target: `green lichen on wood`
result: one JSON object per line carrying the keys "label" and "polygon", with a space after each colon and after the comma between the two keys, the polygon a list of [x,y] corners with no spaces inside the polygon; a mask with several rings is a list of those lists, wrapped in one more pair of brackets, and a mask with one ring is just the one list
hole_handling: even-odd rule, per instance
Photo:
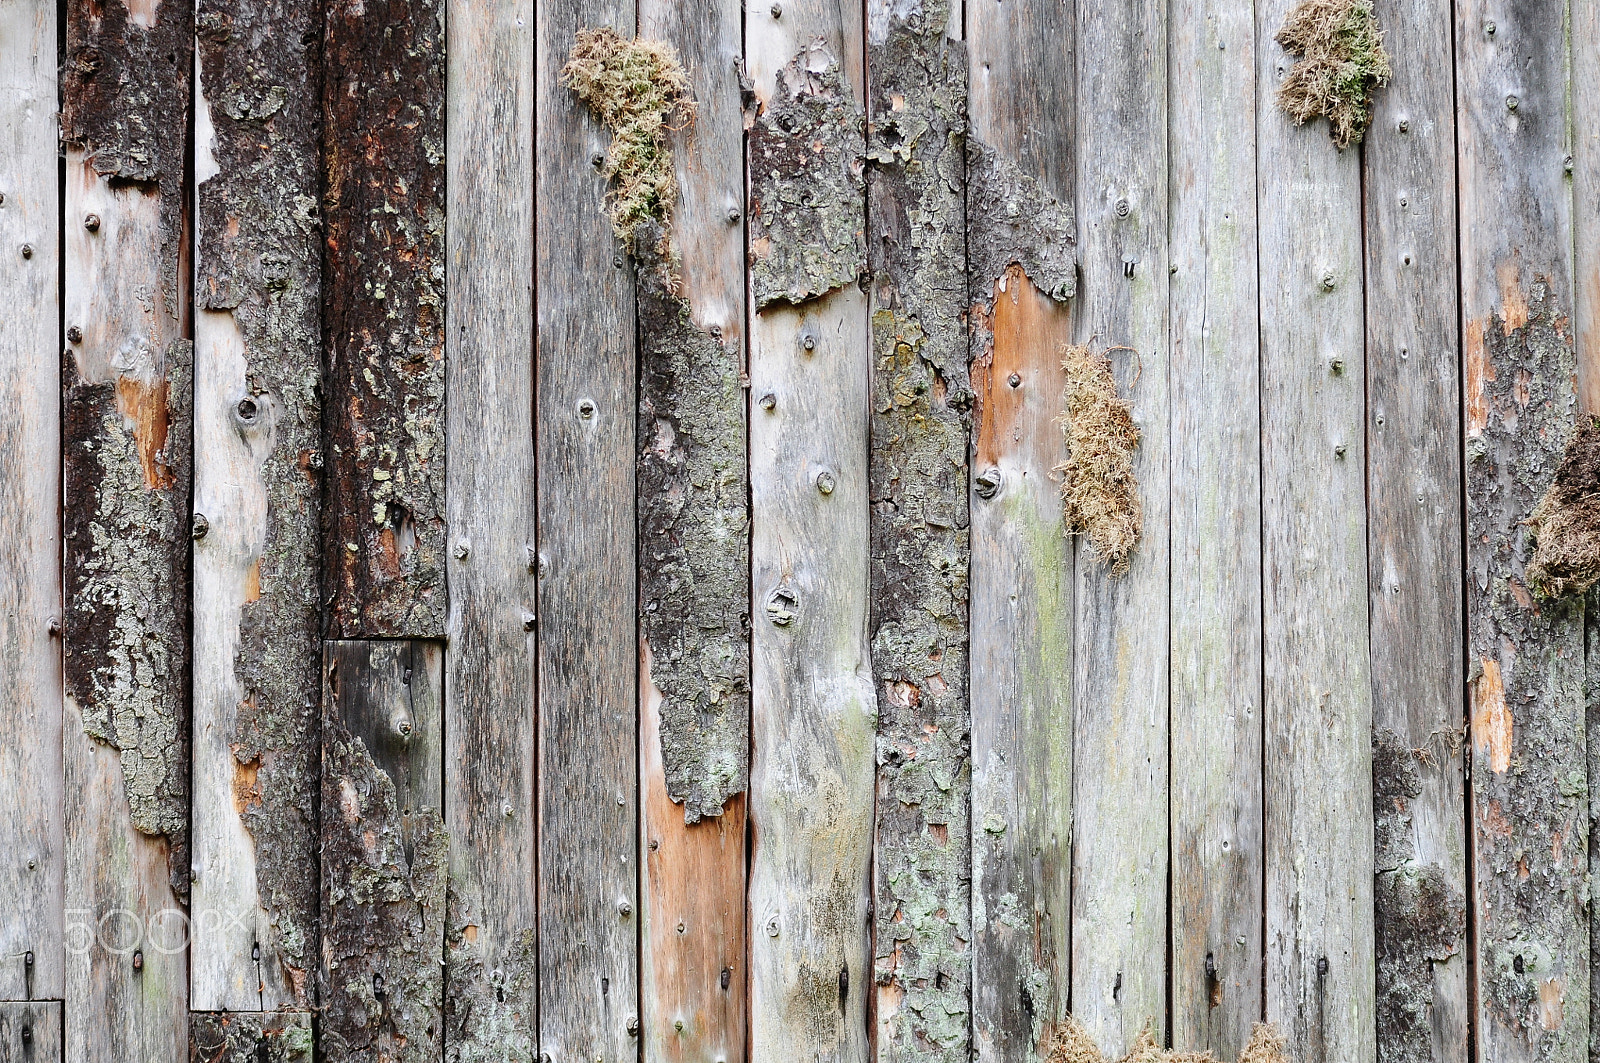
{"label": "green lichen on wood", "polygon": [[1274,39],[1298,59],[1277,90],[1278,104],[1298,126],[1322,115],[1329,120],[1330,134],[1340,151],[1360,141],[1371,120],[1371,93],[1388,82],[1391,72],[1390,58],[1385,50],[1373,0],[1304,0],[1289,16]]}
{"label": "green lichen on wood", "polygon": [[[448,957],[444,1004],[445,1028],[445,1058],[448,1063],[531,1063],[535,1055],[535,1001],[538,982],[537,930],[533,927],[522,927],[503,936],[509,944],[492,967],[485,963],[481,951],[473,947],[479,927],[455,922],[454,917],[446,938]],[[446,903],[453,914],[464,907],[453,898]]]}
{"label": "green lichen on wood", "polygon": [[190,1016],[190,1063],[312,1063],[314,1047],[312,1017],[309,1012],[247,1013],[218,1013],[192,1012]]}

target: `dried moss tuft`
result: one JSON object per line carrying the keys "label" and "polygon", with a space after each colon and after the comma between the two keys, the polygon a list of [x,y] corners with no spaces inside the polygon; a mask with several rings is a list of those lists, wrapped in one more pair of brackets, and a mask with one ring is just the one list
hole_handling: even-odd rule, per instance
{"label": "dried moss tuft", "polygon": [[[1078,1021],[1070,1016],[1055,1028],[1046,1056],[1046,1063],[1113,1063],[1103,1055],[1090,1035]],[[1210,1052],[1173,1051],[1160,1048],[1148,1024],[1128,1052],[1115,1063],[1218,1063]],[[1284,1040],[1273,1024],[1256,1024],[1249,1042],[1239,1057],[1238,1063],[1287,1063]]]}
{"label": "dried moss tuft", "polygon": [[1385,50],[1373,0],[1304,0],[1290,15],[1274,39],[1299,58],[1277,92],[1278,103],[1298,126],[1321,115],[1328,117],[1332,139],[1340,150],[1360,142],[1370,122],[1372,91],[1386,84],[1391,74],[1390,58]]}
{"label": "dried moss tuft", "polygon": [[688,78],[673,45],[663,41],[625,39],[609,28],[579,31],[571,54],[561,73],[562,80],[589,106],[612,135],[606,170],[614,185],[608,196],[608,210],[615,234],[634,252],[665,253],[665,248],[637,246],[648,231],[663,241],[678,197],[669,134],[692,125],[695,109]]}
{"label": "dried moss tuft", "polygon": [[1054,470],[1062,475],[1061,488],[1068,534],[1086,533],[1098,560],[1109,567],[1113,576],[1125,575],[1142,532],[1142,506],[1133,467],[1133,453],[1141,439],[1127,402],[1119,396],[1109,360],[1104,354],[1095,354],[1087,344],[1065,347],[1063,365],[1066,375],[1065,415],[1062,422],[1067,445],[1067,458]]}
{"label": "dried moss tuft", "polygon": [[1552,484],[1532,513],[1529,524],[1535,540],[1535,549],[1526,570],[1528,581],[1540,594],[1549,597],[1585,594],[1600,578],[1600,421],[1592,421],[1581,427],[1569,445]]}

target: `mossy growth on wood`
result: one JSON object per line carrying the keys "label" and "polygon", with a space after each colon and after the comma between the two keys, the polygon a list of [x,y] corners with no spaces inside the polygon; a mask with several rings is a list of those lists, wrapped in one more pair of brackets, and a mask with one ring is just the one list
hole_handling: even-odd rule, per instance
{"label": "mossy growth on wood", "polygon": [[[1113,1063],[1103,1055],[1090,1034],[1077,1020],[1069,1016],[1065,1021],[1057,1026],[1049,1044],[1045,1063]],[[1145,1026],[1127,1053],[1115,1063],[1219,1063],[1211,1052],[1175,1051],[1161,1048],[1149,1026]],[[1239,1056],[1238,1063],[1287,1063],[1284,1039],[1273,1024],[1259,1023],[1254,1027],[1250,1040]]]}
{"label": "mossy growth on wood", "polygon": [[1552,598],[1584,594],[1600,580],[1600,420],[1591,420],[1579,429],[1568,447],[1551,486],[1535,508],[1528,522],[1536,545],[1526,570],[1528,581],[1540,594]]}
{"label": "mossy growth on wood", "polygon": [[1065,415],[1061,421],[1066,440],[1067,458],[1054,469],[1060,476],[1067,534],[1086,534],[1097,559],[1117,577],[1126,574],[1142,531],[1142,508],[1132,459],[1141,437],[1126,400],[1119,395],[1108,356],[1095,353],[1088,345],[1066,346],[1062,365],[1066,374]]}
{"label": "mossy growth on wood", "polygon": [[1391,74],[1390,57],[1385,50],[1373,0],[1304,0],[1290,15],[1274,39],[1299,58],[1277,91],[1278,103],[1298,126],[1322,115],[1328,119],[1333,140],[1340,151],[1361,141],[1371,119],[1371,103],[1373,90],[1386,84]]}
{"label": "mossy growth on wood", "polygon": [[678,194],[669,135],[692,125],[695,109],[688,78],[673,45],[663,41],[625,39],[609,28],[580,30],[561,77],[612,134],[606,170],[612,181],[607,207],[615,234],[634,252],[666,253],[666,247],[639,247],[639,241],[649,230],[664,241]]}

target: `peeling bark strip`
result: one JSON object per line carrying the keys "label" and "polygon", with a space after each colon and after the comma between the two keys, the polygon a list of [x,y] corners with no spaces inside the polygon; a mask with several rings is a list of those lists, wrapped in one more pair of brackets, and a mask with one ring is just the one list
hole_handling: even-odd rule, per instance
{"label": "peeling bark strip", "polygon": [[312,1015],[308,1012],[242,1013],[219,1013],[193,1012],[190,1016],[190,1063],[313,1063],[313,1034]]}
{"label": "peeling bark strip", "polygon": [[879,1054],[885,1059],[966,1061],[970,1054],[970,721],[968,712],[967,587],[969,565],[967,457],[972,399],[962,315],[965,303],[964,144],[967,89],[965,49],[946,39],[949,3],[932,0],[908,21],[869,3],[868,223],[873,276],[871,445],[868,482],[871,510],[870,631],[878,708],[875,947]]}
{"label": "peeling bark strip", "polygon": [[448,849],[443,823],[442,644],[423,642],[328,642],[324,644],[322,802],[321,806],[322,938],[320,1057],[330,1063],[435,1063],[442,1058],[443,931]]}
{"label": "peeling bark strip", "polygon": [[[249,898],[266,913],[252,934],[226,939],[223,952],[196,959],[196,1003],[248,992],[256,974],[265,1006],[307,1006],[316,959],[316,823],[320,467],[320,234],[317,214],[321,6],[287,0],[201,0],[197,16],[201,114],[197,115],[198,253],[196,293],[203,319],[197,337],[197,421],[210,427],[197,435],[196,629],[209,657],[203,682],[197,641],[196,733],[221,733],[196,761],[196,809],[206,802],[218,819],[236,810],[250,841],[245,854],[227,820],[195,832],[197,908]],[[234,882],[253,863],[254,891],[217,896],[218,882]],[[241,462],[254,482],[213,482]],[[200,793],[200,776],[223,792]],[[249,903],[237,916],[256,921]]]}
{"label": "peeling bark strip", "polygon": [[444,631],[444,105],[443,0],[334,1],[327,9],[326,35],[329,74],[324,83],[326,239],[324,297],[330,402],[325,415],[328,466],[325,559],[331,629],[345,636],[439,637]]}
{"label": "peeling bark strip", "polygon": [[1588,1004],[1587,834],[1585,725],[1583,611],[1581,599],[1535,601],[1525,573],[1532,546],[1527,518],[1551,482],[1574,430],[1573,385],[1575,362],[1563,301],[1542,276],[1526,287],[1513,264],[1502,275],[1502,305],[1487,319],[1469,320],[1466,350],[1469,636],[1478,945],[1478,997],[1487,1045],[1514,1039],[1537,1046],[1539,1059],[1576,1060],[1586,1055]]}
{"label": "peeling bark strip", "polygon": [[857,280],[866,265],[861,216],[857,208],[864,193],[863,158],[865,151],[863,120],[837,59],[819,37],[779,71],[773,96],[762,110],[748,136],[751,194],[750,279],[757,312],[776,302],[799,304]]}
{"label": "peeling bark strip", "polygon": [[1046,188],[993,149],[969,137],[966,148],[967,158],[966,178],[967,260],[972,293],[992,306],[995,285],[1010,264],[1020,265],[1035,287],[1060,302],[1077,294],[1076,224],[1071,203],[1059,202]]}
{"label": "peeling bark strip", "polygon": [[1600,578],[1600,422],[1592,421],[1578,429],[1566,451],[1549,490],[1536,507],[1529,521],[1536,547],[1526,569],[1530,585],[1549,596],[1584,595]]}

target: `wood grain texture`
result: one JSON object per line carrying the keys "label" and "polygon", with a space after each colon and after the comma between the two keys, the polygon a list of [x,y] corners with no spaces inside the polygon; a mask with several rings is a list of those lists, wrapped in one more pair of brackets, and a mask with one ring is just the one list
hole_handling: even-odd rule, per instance
{"label": "wood grain texture", "polygon": [[[749,752],[749,498],[744,351],[743,132],[740,89],[742,4],[720,0],[704,14],[671,0],[646,0],[638,6],[639,37],[672,42],[686,63],[697,111],[693,134],[673,138],[679,196],[670,235],[678,256],[676,293],[660,291],[648,261],[639,275],[640,381],[638,429],[639,565],[641,631],[639,745],[641,821],[641,1037],[645,1063],[739,1063],[746,1057],[746,798]],[[679,656],[668,679],[659,672],[664,649]]]}
{"label": "wood grain texture", "polygon": [[324,643],[322,744],[320,1017],[317,1028],[320,1058],[336,1063],[435,1063],[443,1057],[442,1007],[447,843],[443,823],[443,644],[423,641],[330,641]]}
{"label": "wood grain texture", "polygon": [[[751,424],[753,655],[750,815],[754,832],[749,889],[751,1057],[863,1063],[869,1058],[869,1026],[875,707],[868,636],[868,300],[858,286],[846,282],[826,295],[798,305],[772,304],[751,319],[750,378],[757,405]],[[771,227],[759,215],[792,209],[793,202],[762,198],[761,190],[828,180],[865,150],[860,120],[864,64],[861,12],[819,0],[750,10],[745,25],[745,53],[762,137],[824,143],[821,152],[779,154],[784,164],[758,170],[758,143],[750,145],[752,251],[776,291],[810,291],[811,264],[831,257],[813,245],[770,249],[754,238]],[[860,186],[812,203],[825,216],[794,232],[847,249],[866,214]],[[812,167],[829,167],[826,176],[810,178]]]}
{"label": "wood grain texture", "polygon": [[1476,1050],[1479,1059],[1561,1061],[1585,1059],[1589,1051],[1588,920],[1583,909],[1587,860],[1581,835],[1588,786],[1584,749],[1584,663],[1582,602],[1534,599],[1523,574],[1530,545],[1526,519],[1549,485],[1578,419],[1572,327],[1574,288],[1572,187],[1564,166],[1573,119],[1570,38],[1550,30],[1572,15],[1566,0],[1521,3],[1470,2],[1456,8],[1457,101],[1466,486],[1467,638],[1472,783],[1469,845],[1474,863]]}
{"label": "wood grain texture", "polygon": [[[1041,270],[1049,226],[1032,227],[1037,212],[1020,182],[1033,181],[1039,194],[1070,205],[1075,179],[1073,158],[1075,30],[1072,10],[1060,4],[974,4],[965,12],[969,68],[969,139],[986,144],[1015,175],[988,207],[979,197],[982,176],[969,149],[967,210],[972,383],[975,393],[970,546],[973,892],[973,1046],[984,1063],[1022,1063],[1043,1059],[1056,1024],[1066,1018],[1069,1002],[1073,761],[1072,674],[1073,546],[1063,533],[1061,500],[1052,471],[1061,458],[1060,409],[1065,386],[1060,349],[1072,339],[1066,280],[1074,280],[1076,229],[1068,209],[1053,249],[1055,270]],[[991,259],[989,226],[1009,219],[1012,203],[1030,224],[1020,240],[1003,239],[1005,255]],[[1026,92],[1017,89],[1030,69],[1059,69],[1063,76],[1032,80]]]}
{"label": "wood grain texture", "polygon": [[1600,415],[1600,0],[1571,0],[1572,49],[1573,125],[1570,169],[1574,194],[1575,302],[1573,331],[1578,360],[1578,389],[1581,413],[1590,416]]}
{"label": "wood grain texture", "polygon": [[280,1011],[269,1013],[192,1013],[190,1017],[190,1063],[312,1063],[314,1048],[313,1013]]}
{"label": "wood grain texture", "polygon": [[447,7],[447,269],[447,493],[449,611],[445,714],[446,753],[445,804],[451,863],[447,928],[445,1058],[451,1063],[530,1061],[534,1054],[538,980],[536,944],[535,693],[534,617],[537,561],[534,524],[533,379],[533,268],[534,4],[529,0],[485,4],[460,0]]}
{"label": "wood grain texture", "polygon": [[62,1027],[63,1005],[59,1002],[0,1002],[0,1063],[61,1063],[66,1057],[63,1050]]}
{"label": "wood grain texture", "polygon": [[1387,1063],[1458,1060],[1466,1056],[1469,1022],[1467,993],[1465,796],[1460,734],[1463,725],[1461,472],[1454,102],[1449,7],[1435,0],[1391,4],[1382,14],[1395,77],[1377,96],[1363,150],[1366,301],[1368,586],[1371,619],[1374,824],[1376,852],[1375,920],[1378,1059]]}
{"label": "wood grain texture", "polygon": [[1280,1026],[1292,1058],[1312,1063],[1371,1060],[1375,1051],[1371,711],[1364,458],[1364,348],[1359,154],[1336,150],[1321,120],[1297,128],[1275,103],[1276,87],[1292,66],[1292,57],[1273,39],[1293,6],[1292,0],[1260,0],[1256,7],[1257,123],[1261,330],[1266,891],[1266,1018]]}
{"label": "wood grain texture", "polygon": [[321,411],[321,239],[318,212],[321,5],[280,0],[207,0],[197,7],[196,175],[198,204],[195,347],[195,510],[194,583],[193,919],[191,1006],[199,1010],[305,1007],[311,1003],[317,944],[316,819],[318,748]]}
{"label": "wood grain texture", "polygon": [[326,6],[327,75],[322,86],[325,246],[324,302],[328,403],[325,413],[327,480],[324,556],[330,630],[344,636],[437,637],[444,632],[445,600],[444,128],[445,110],[444,2],[339,0]]}
{"label": "wood grain texture", "polygon": [[63,992],[64,847],[61,658],[56,638],[61,616],[59,429],[59,223],[56,111],[57,29],[55,6],[38,0],[21,0],[0,6],[0,202],[0,285],[8,307],[0,322],[0,391],[8,412],[0,424],[0,684],[9,693],[0,709],[0,730],[9,737],[0,747],[0,923],[0,999],[59,998]]}
{"label": "wood grain texture", "polygon": [[1172,478],[1171,703],[1171,1043],[1178,1050],[1210,1050],[1220,1059],[1237,1059],[1262,1015],[1263,896],[1261,500],[1256,182],[1255,40],[1254,5],[1177,0],[1172,4],[1169,55],[1171,116],[1170,321]]}
{"label": "wood grain texture", "polygon": [[1111,355],[1121,395],[1129,402],[1141,436],[1133,468],[1143,507],[1143,532],[1127,576],[1115,579],[1085,548],[1076,550],[1074,817],[1072,1011],[1106,1053],[1122,1054],[1148,1024],[1159,1044],[1165,1038],[1167,1003],[1169,636],[1167,624],[1151,620],[1169,613],[1169,464],[1168,321],[1167,4],[1130,0],[1078,7],[1077,190],[1081,279],[1075,312],[1075,338],[1096,348],[1127,346]]}

